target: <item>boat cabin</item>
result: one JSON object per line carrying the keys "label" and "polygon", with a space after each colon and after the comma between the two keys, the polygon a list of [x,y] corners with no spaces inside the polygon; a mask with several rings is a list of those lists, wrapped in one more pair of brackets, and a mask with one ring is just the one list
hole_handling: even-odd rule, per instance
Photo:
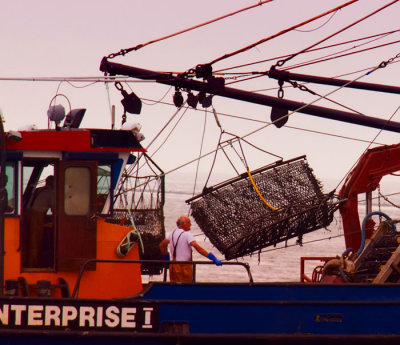
{"label": "boat cabin", "polygon": [[[7,292],[12,293],[13,289],[7,289],[7,285],[18,290],[16,295],[37,296],[45,285],[51,296],[68,296],[77,279],[82,264],[89,259],[116,260],[139,260],[138,244],[134,246],[124,258],[116,254],[117,246],[132,228],[106,221],[113,214],[114,193],[126,166],[133,163],[136,158],[132,153],[144,152],[133,131],[127,130],[83,129],[68,127],[54,129],[24,131],[6,133],[6,192],[7,198],[5,218],[4,243],[5,252],[4,261],[4,278]],[[78,297],[105,298],[120,297],[136,293],[142,290],[140,266],[136,264],[122,264],[92,262],[82,276]]]}

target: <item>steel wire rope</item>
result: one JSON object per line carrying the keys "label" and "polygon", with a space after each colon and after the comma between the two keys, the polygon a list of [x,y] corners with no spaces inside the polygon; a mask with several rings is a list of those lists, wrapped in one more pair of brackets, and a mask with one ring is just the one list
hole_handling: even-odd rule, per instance
{"label": "steel wire rope", "polygon": [[[186,100],[183,105],[177,109],[171,117],[158,132],[156,135],[148,145],[147,144],[146,151],[154,144],[154,143],[158,138],[164,131],[179,113],[184,107],[185,109],[184,105],[186,104]],[[136,168],[135,167],[137,163],[142,155],[140,154],[138,158],[135,163],[136,164],[133,164],[130,171],[131,171]],[[186,112],[187,110],[187,106],[185,111]],[[158,102],[161,103],[163,102]]]}
{"label": "steel wire rope", "polygon": [[[335,47],[338,46],[348,44],[362,40],[363,40],[380,36],[386,37],[387,36],[400,31],[400,29],[396,30],[394,30],[378,34],[368,36],[356,39],[351,40],[330,45],[317,48],[310,49],[303,54],[305,54],[317,51]],[[218,73],[233,69],[236,69],[253,65],[271,61],[288,57],[291,54],[287,54],[281,56],[270,58],[249,63],[235,66],[228,67],[216,70],[214,73]],[[375,39],[377,40],[383,37],[379,37]],[[353,46],[356,48],[359,46]],[[375,41],[373,40],[368,43]]]}
{"label": "steel wire rope", "polygon": [[326,100],[339,106],[358,114],[359,115],[364,115],[364,114],[354,109],[343,104],[325,96],[318,93],[313,90],[312,90],[305,86],[306,83],[300,83],[294,82],[289,80],[289,82],[292,86],[294,88],[299,88],[301,91],[308,92],[313,95],[315,95],[321,97]]}
{"label": "steel wire rope", "polygon": [[[67,82],[71,86],[77,88],[83,88],[91,86],[96,83],[111,82],[117,82],[129,84],[132,83],[151,83],[154,81],[148,80],[133,80],[115,76],[93,76],[87,76],[79,77],[69,76],[67,77],[0,77],[0,81],[28,81],[35,82],[40,81],[47,82]],[[230,67],[223,69],[218,70],[213,73],[221,72],[225,70],[238,68],[249,65],[265,62],[272,61],[280,58],[289,56],[288,54],[283,56],[275,57],[264,60],[259,61],[248,64]],[[341,43],[329,46],[327,46],[315,49],[311,49],[304,53],[312,52],[318,50],[327,48],[338,45],[347,43],[352,41]],[[73,84],[75,82],[87,82],[88,84],[80,87]],[[238,72],[235,74],[241,74],[262,73],[266,72]],[[372,47],[365,50],[357,51],[359,52],[363,52],[369,49],[373,49],[378,48],[385,45],[380,45],[378,46]],[[389,32],[380,34],[378,35],[383,35],[392,33],[400,30],[397,30]],[[398,43],[398,41],[394,41],[385,44],[388,45]],[[297,68],[297,64],[292,66],[282,70],[293,68]],[[178,74],[182,72],[169,72],[172,73]],[[365,38],[357,39],[358,40],[365,39]],[[368,38],[374,36],[370,36],[366,38]]]}
{"label": "steel wire rope", "polygon": [[[307,244],[329,240],[336,238],[343,237],[345,233],[341,233],[343,234],[332,235],[328,237],[325,237],[308,241],[300,243],[297,242],[293,244],[285,244],[284,246],[276,247],[269,249],[259,250],[242,256],[241,258],[245,257],[243,256],[248,256],[259,255],[261,254],[279,250],[286,249],[291,247],[302,246],[306,244]],[[202,234],[198,234],[198,236],[202,236],[206,237],[204,233]],[[355,231],[350,233],[351,234],[359,233]],[[285,241],[286,242],[289,240],[294,240],[294,237]],[[324,229],[331,232],[332,231],[327,228]],[[341,229],[336,230],[339,232],[340,230]],[[235,260],[236,260],[240,258],[236,258]]]}
{"label": "steel wire rope", "polygon": [[[313,104],[330,95],[337,92],[353,82],[357,81],[380,68],[382,63],[376,67],[372,70],[357,77],[340,86],[324,95],[313,100],[292,111],[276,120],[272,122],[267,123],[264,125],[254,130],[247,133],[238,139],[246,138],[268,127],[278,121],[281,121],[282,118],[286,118]],[[184,167],[193,163],[198,159],[204,158],[216,152],[218,148],[217,149],[210,151],[206,153],[200,157],[191,160],[165,172],[165,175],[176,171]]]}
{"label": "steel wire rope", "polygon": [[338,10],[346,7],[358,1],[359,0],[351,0],[346,3],[328,11],[300,23],[283,30],[277,33],[245,47],[235,51],[231,53],[226,54],[210,62],[211,65],[215,63],[225,59],[246,51],[255,47],[258,45],[280,36],[295,29],[327,15]]}
{"label": "steel wire rope", "polygon": [[[46,82],[65,82],[69,83],[74,82],[86,82],[89,84],[83,87],[91,86],[96,83],[110,82],[131,83],[153,83],[153,80],[136,80],[126,79],[125,77],[105,76],[93,76],[95,77],[88,76],[78,77],[73,77],[0,77],[0,81],[13,81]],[[177,71],[173,73],[179,74]],[[72,86],[74,84],[69,84]]]}
{"label": "steel wire rope", "polygon": [[322,43],[352,27],[361,22],[374,15],[390,6],[399,1],[400,0],[393,0],[393,1],[381,7],[367,15],[352,23],[339,30],[323,39],[298,52],[283,60],[278,61],[275,66],[283,66],[283,64],[300,54]]}
{"label": "steel wire rope", "polygon": [[[303,62],[280,69],[282,71],[286,71],[291,70],[297,68],[303,67],[318,63],[329,61],[340,58],[360,53],[366,52],[370,50],[381,48],[390,45],[395,44],[400,42],[400,40],[396,40],[398,41],[394,41],[379,45],[340,55],[336,56],[331,56],[341,53],[343,51],[334,53],[328,55]],[[250,72],[234,73],[237,74],[241,74],[240,77],[236,76],[236,80],[231,82],[225,84],[229,85],[261,77],[268,74],[268,72],[254,71]],[[350,48],[344,51],[346,51],[354,48]],[[239,79],[241,76],[244,79]],[[252,75],[249,77],[247,76]]]}
{"label": "steel wire rope", "polygon": [[[370,66],[359,70],[354,71],[345,73],[331,77],[331,79],[341,78],[347,76],[355,74],[360,73],[371,70],[373,67]],[[274,87],[272,88],[262,89],[252,90],[252,92],[261,92],[268,91],[277,90],[280,88],[278,87]],[[399,63],[400,61],[393,61],[389,63],[392,64]],[[291,86],[283,86],[283,88],[288,88]],[[310,84],[307,82],[303,84],[305,85]]]}
{"label": "steel wire rope", "polygon": [[[242,145],[240,139],[237,141],[239,145],[241,152],[241,156],[237,151],[233,145],[231,140],[227,141],[229,145],[236,154],[244,166],[252,186],[256,193],[265,205],[271,209],[275,211],[281,211],[275,207],[268,202],[261,193],[254,180],[250,171]],[[235,168],[224,149],[221,148],[226,157],[231,164],[238,175],[239,175],[238,171]],[[218,146],[221,146],[221,141],[222,133],[219,140]],[[223,131],[223,133],[229,134],[237,138],[237,136]],[[207,179],[206,186],[211,175],[211,171]],[[212,166],[214,166],[215,161],[216,157],[216,152]],[[249,144],[253,147],[257,147],[255,145]],[[282,157],[278,156],[281,160],[282,160]],[[267,151],[261,150],[265,153]],[[278,155],[272,154],[276,157]],[[243,141],[248,142],[243,139]]]}
{"label": "steel wire rope", "polygon": [[[396,196],[400,195],[400,192],[393,192],[395,193],[386,194],[387,197],[392,196]],[[366,199],[363,199],[358,201],[360,204],[366,202]],[[371,200],[378,200],[379,198],[379,196],[375,197],[372,197]]]}
{"label": "steel wire rope", "polygon": [[[307,66],[318,63],[325,62],[344,57],[360,53],[366,52],[370,50],[381,48],[390,45],[395,44],[400,42],[400,40],[396,40],[398,41],[394,41],[380,45],[344,54],[336,56],[331,56],[341,53],[338,52],[327,55],[323,57],[317,58],[280,69],[282,71],[286,71]],[[240,76],[236,76],[234,81],[226,83],[226,85],[231,85],[237,83],[246,81],[262,77],[268,75],[268,71],[266,72],[256,71],[251,72],[235,73],[236,75],[240,73]]]}
{"label": "steel wire rope", "polygon": [[[155,105],[159,103],[164,99],[165,99],[165,98],[173,87],[174,86],[170,86],[161,98],[158,100],[153,101],[151,104],[149,103],[142,102],[145,104],[151,106]],[[127,84],[128,88],[133,92],[133,90],[129,84]]]}
{"label": "steel wire rope", "polygon": [[[204,109],[204,118],[203,131],[200,145],[199,156],[201,156],[204,142],[205,135],[207,122],[207,109]],[[193,197],[195,194],[196,187],[197,185],[197,181],[200,163],[200,158],[197,162],[195,177],[192,195]],[[189,210],[188,212],[190,212],[190,207]],[[188,214],[189,216],[189,213]]]}
{"label": "steel wire rope", "polygon": [[274,0],[261,0],[255,4],[227,14],[208,21],[188,28],[169,35],[165,36],[149,41],[146,43],[140,44],[130,48],[120,50],[120,52],[108,55],[108,58],[113,58],[120,55],[124,55],[132,51],[140,49],[148,45],[159,42],[163,40],[171,38],[190,31],[213,23],[226,18],[237,14],[265,4]]}
{"label": "steel wire rope", "polygon": [[[384,130],[384,126],[382,129],[378,130],[377,134],[375,136],[369,143],[365,149],[358,159],[351,167],[345,175],[339,182],[336,187],[336,190],[340,184],[344,181],[346,177],[354,168],[358,163],[360,160],[362,155],[366,153],[367,151],[371,146],[371,145],[375,143],[375,141],[382,132]],[[400,108],[400,106],[397,107],[397,108],[392,114],[387,121],[388,122],[392,121],[391,120],[399,110]]]}
{"label": "steel wire rope", "polygon": [[[381,197],[387,202],[394,207],[399,208],[400,210],[400,205],[398,205],[394,203],[388,199],[388,195],[383,195],[380,190],[380,189],[379,187],[378,193],[380,197]],[[395,193],[395,195],[398,194],[400,193]],[[393,194],[394,193],[390,194],[393,195]]]}
{"label": "steel wire rope", "polygon": [[[274,251],[288,248],[297,246],[301,246],[307,244],[329,240],[340,237],[342,237],[345,235],[343,234],[337,234],[339,235],[335,235],[323,238],[302,242],[302,244],[298,243],[286,245],[281,247],[276,247],[271,249],[265,250],[261,250],[259,254],[261,254]],[[248,256],[257,253],[252,253],[247,255]]]}
{"label": "steel wire rope", "polygon": [[294,29],[294,31],[302,32],[304,33],[309,32],[313,32],[318,30],[323,27],[331,21],[334,16],[339,12],[337,11],[336,11],[331,14],[331,15],[326,21],[317,27],[313,29],[308,30]]}
{"label": "steel wire rope", "polygon": [[[125,183],[134,170],[136,171],[136,176],[138,176],[140,168],[139,166],[139,162],[143,156],[145,157],[147,156],[143,154],[139,154],[134,164],[126,170],[126,174]],[[177,109],[173,115],[162,128],[153,139],[146,148],[146,152],[155,141],[167,127],[177,115],[183,107]],[[124,183],[121,183],[121,187],[116,195],[116,197],[126,193],[144,185],[146,185],[157,178],[151,179],[146,183],[142,183],[139,185],[137,185],[138,178],[135,178],[135,186],[122,190]],[[147,166],[151,167],[146,158],[146,163],[141,167],[143,168]],[[188,108],[186,108],[180,118],[184,115]],[[161,146],[153,153],[153,155],[159,150]],[[157,177],[158,175],[154,171],[153,172]],[[181,120],[179,118],[178,122]],[[165,139],[164,141],[164,142],[168,139]],[[134,194],[132,196],[134,199]],[[175,128],[176,124],[174,127]]]}
{"label": "steel wire rope", "polygon": [[[306,242],[302,242],[302,244],[298,243],[287,245],[266,250],[262,250],[258,253],[260,254],[274,251],[296,246],[300,245],[301,246],[305,244],[307,244],[317,242],[328,240],[330,240],[334,238],[342,237],[344,236],[344,232],[343,234],[340,234],[323,238],[312,240]],[[348,234],[355,234],[360,233],[357,231],[353,231]],[[252,253],[245,256],[248,256],[256,253]],[[331,231],[327,227],[326,230]]]}
{"label": "steel wire rope", "polygon": [[369,51],[370,50],[381,48],[390,45],[395,44],[400,42],[400,40],[396,40],[398,41],[394,41],[380,45],[375,46],[373,47],[367,48],[353,52],[348,53],[337,56],[335,56],[328,58],[324,57],[320,59],[316,59],[290,66],[286,68],[281,69],[282,71],[291,70],[297,68],[308,66],[316,63],[329,61],[340,58],[360,53]]}
{"label": "steel wire rope", "polygon": [[150,157],[152,158],[161,148],[166,142],[168,140],[172,133],[175,129],[188,109],[189,108],[185,108],[185,110],[181,115],[173,127],[170,131],[167,136],[164,140],[159,146],[151,155]]}
{"label": "steel wire rope", "polygon": [[[327,132],[312,130],[295,126],[285,125],[285,128],[313,133],[323,135],[335,137],[343,139],[356,141],[369,143],[371,141],[354,137],[350,137],[331,133]],[[250,118],[245,117],[231,114],[223,113],[219,112],[218,114],[222,116],[238,119],[265,124],[271,124],[271,122]],[[176,107],[171,103],[159,102],[167,105]],[[382,143],[376,142],[377,145],[385,145]],[[273,155],[273,154],[267,151],[265,152]],[[259,148],[257,149],[261,150],[263,149]]]}
{"label": "steel wire rope", "polygon": [[[151,83],[154,81],[148,80],[139,80],[131,81],[133,80],[117,76],[85,76],[81,77],[71,76],[69,77],[0,77],[0,81],[30,81],[34,82],[39,81],[44,81],[54,82],[58,81],[67,83],[74,88],[83,88],[91,86],[96,83],[111,82],[117,82],[129,84],[130,83]],[[290,54],[275,57],[246,64],[224,68],[214,71],[214,74],[222,74],[226,75],[241,74],[239,75],[245,74],[250,75],[256,73],[264,74],[266,72],[243,72],[219,73],[224,71],[243,67],[284,58],[290,56]],[[326,46],[309,50],[303,53],[307,53],[329,48],[336,46],[350,43],[378,36],[383,36],[392,34],[399,31],[400,29],[361,38]],[[77,86],[73,84],[75,82],[87,82],[88,84],[84,86]],[[381,47],[385,45],[381,45],[355,52],[355,53],[367,51],[369,49],[373,49]],[[346,50],[353,49],[371,42],[375,40],[370,41]],[[292,68],[298,68],[297,64],[281,70],[286,70]],[[384,44],[388,45],[400,42],[398,40]],[[183,72],[168,72],[174,74],[179,74]],[[380,37],[374,40],[382,38]]]}
{"label": "steel wire rope", "polygon": [[[272,249],[266,249],[247,254],[241,257],[248,256],[258,255],[270,252],[289,248],[291,247],[302,246],[306,244],[314,243],[329,240],[336,238],[343,237],[345,233],[341,233],[343,234],[332,235],[328,237],[325,237],[304,242],[301,243],[301,244],[297,242],[293,244],[285,244],[285,246],[270,248]],[[359,233],[358,231],[354,231],[349,233],[350,234],[354,234]],[[204,234],[200,234],[197,236],[205,236]],[[325,228],[325,230],[330,231],[329,228]],[[294,237],[290,239],[287,240],[291,240],[295,238]],[[339,228],[337,231],[341,231]],[[238,259],[237,257],[236,260]]]}
{"label": "steel wire rope", "polygon": [[[166,141],[171,134],[173,130],[172,130],[168,136],[167,139],[164,140],[163,144],[160,145],[158,149],[154,152],[152,156],[157,152]],[[168,89],[168,90],[161,99],[161,100],[155,102],[154,104],[159,103],[160,103],[162,99],[164,99],[166,95],[171,88]],[[337,103],[329,99],[326,96],[325,98],[330,101]],[[62,82],[63,81],[61,81],[58,87],[59,88]],[[152,144],[151,142],[148,147]],[[175,128],[177,124],[173,127]],[[343,106],[347,108],[346,106],[342,105]],[[183,115],[184,114],[182,114],[181,119]],[[179,118],[178,123],[180,120]],[[162,131],[161,129],[160,134]],[[339,185],[341,183],[340,181]],[[86,85],[89,86],[91,85]],[[129,84],[128,86],[130,87]],[[322,96],[323,97],[324,99],[324,96]],[[107,86],[107,83],[106,84]],[[187,108],[186,109],[187,111]],[[153,141],[154,143],[154,140]],[[375,141],[374,142],[375,144]]]}
{"label": "steel wire rope", "polygon": [[[351,140],[362,142],[370,142],[359,138],[353,137],[344,136],[321,131],[317,131],[304,128],[287,125],[284,126],[287,128],[319,134],[336,137]],[[249,121],[258,122],[266,124],[270,124],[270,122],[254,119],[248,118],[241,116],[230,114],[223,113],[219,112],[220,115],[223,116],[241,119]],[[140,100],[148,101],[152,102],[156,104],[161,104],[175,107],[175,105],[171,103],[165,102],[155,100],[142,97],[141,96]],[[357,73],[364,72],[371,69],[373,67],[368,67],[363,69],[355,71],[332,77],[333,78],[338,78],[349,75]],[[9,80],[28,81],[44,81],[39,78],[24,78],[20,80],[20,78],[1,78],[0,76],[0,80],[6,79]],[[50,80],[47,77],[45,81],[51,81],[54,82],[59,81],[63,82],[71,78],[69,77],[60,79],[58,78],[53,78]],[[142,82],[140,81],[134,81],[123,79],[113,79],[112,82],[117,81],[129,83]],[[257,92],[275,90],[278,88],[274,86],[274,88],[255,90],[251,92]],[[95,82],[97,83],[106,83],[109,77],[101,78]],[[399,63],[400,61],[393,61],[389,64]],[[77,78],[73,78],[74,81],[79,82],[83,80],[77,80]],[[83,77],[85,80],[92,77]],[[379,143],[375,143],[379,145],[384,145],[383,143]],[[291,87],[289,86],[284,86],[284,88]],[[98,78],[97,76],[92,78]],[[148,147],[152,144],[150,143]]]}
{"label": "steel wire rope", "polygon": [[[289,113],[283,117],[284,118],[288,117],[302,109],[310,105],[315,103],[320,100],[340,90],[350,84],[358,80],[375,71],[379,68],[381,68],[380,65],[379,65],[368,72],[359,76],[359,77],[349,81],[343,85],[324,95],[320,96],[316,99],[308,103]],[[277,121],[282,119],[282,117],[281,118],[264,126],[260,127],[260,128],[250,132],[240,138],[244,138],[253,134],[267,127]]]}
{"label": "steel wire rope", "polygon": [[[288,117],[306,107],[314,103],[315,103],[321,99],[338,91],[345,87],[351,83],[356,81],[372,73],[378,69],[385,67],[395,59],[400,57],[399,55],[395,57],[390,59],[387,62],[383,62],[371,70],[364,74],[363,74],[356,78],[347,82],[347,83],[320,97],[294,110],[283,117],[284,118]],[[180,169],[195,162],[199,159],[204,158],[209,155],[216,152],[218,148],[205,154],[195,159],[189,161],[164,173],[164,175],[171,173]],[[245,138],[254,134],[266,128],[275,122],[282,119],[281,118],[273,122],[268,123],[261,127],[248,133],[238,139]]]}

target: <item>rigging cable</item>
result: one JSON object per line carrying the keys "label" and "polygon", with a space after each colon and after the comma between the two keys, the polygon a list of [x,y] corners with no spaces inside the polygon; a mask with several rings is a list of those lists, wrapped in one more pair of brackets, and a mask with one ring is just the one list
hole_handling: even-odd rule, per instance
{"label": "rigging cable", "polygon": [[[335,56],[332,56],[341,53],[339,52],[333,53],[328,55],[303,62],[280,69],[282,71],[292,70],[293,69],[303,67],[321,62],[325,62],[344,57],[360,53],[366,52],[371,50],[380,48],[399,43],[399,40],[394,41],[359,50]],[[233,81],[225,84],[230,85],[236,83],[246,81],[264,76],[264,75],[268,75],[268,72],[258,72],[252,71],[254,72],[243,72],[245,78],[241,79],[237,78],[238,80]],[[356,48],[353,47],[342,51],[342,52]],[[253,75],[250,77],[246,77],[251,73]],[[371,42],[369,42],[362,44],[364,45]],[[255,77],[254,74],[258,74]],[[331,56],[330,58],[327,57]],[[274,59],[269,59],[272,60]]]}
{"label": "rigging cable", "polygon": [[178,108],[172,116],[163,127],[152,140],[147,146],[146,149],[147,151],[150,147],[166,128],[172,121],[175,118],[182,108],[184,108],[185,108],[184,113],[186,112],[188,108],[186,106],[186,108],[184,106],[186,103],[186,101],[182,106]]}
{"label": "rigging cable", "polygon": [[[203,130],[200,147],[199,156],[203,155],[202,154],[206,129],[207,119],[207,109],[205,109],[204,112],[204,121]],[[198,159],[197,162],[195,177],[194,185],[193,188],[193,192],[192,197],[193,195],[194,197],[197,184],[197,181],[200,163],[200,159]]]}
{"label": "rigging cable", "polygon": [[294,29],[294,31],[302,32],[304,33],[309,32],[313,32],[318,30],[323,27],[331,21],[334,16],[338,13],[338,11],[334,11],[331,16],[323,23],[319,26],[313,29],[308,30]]}
{"label": "rigging cable", "polygon": [[[338,46],[353,43],[359,41],[368,39],[372,38],[376,38],[366,43],[369,43],[375,40],[377,40],[392,34],[400,31],[400,29],[396,30],[394,30],[383,33],[368,36],[347,41],[316,48],[311,49],[303,53],[308,53],[313,52]],[[233,69],[235,69],[249,66],[262,63],[284,58],[285,58],[291,55],[289,54],[281,56],[270,58],[249,63],[230,67],[225,68],[214,71],[214,73],[217,73]],[[363,44],[354,46],[353,48],[357,48],[359,46],[364,45],[364,42]]]}
{"label": "rigging cable", "polygon": [[[326,97],[342,89],[348,85],[366,76],[380,68],[381,68],[385,67],[388,63],[392,62],[395,58],[399,58],[400,54],[399,53],[396,57],[392,58],[385,62],[380,63],[377,67],[374,68],[370,71],[364,74],[363,74],[356,78],[347,82],[346,84],[342,85],[339,87],[323,96],[321,96],[310,102],[288,113],[287,115],[283,116],[283,118],[284,118],[288,117],[306,107],[317,102],[325,97]],[[265,125],[248,133],[238,139],[240,139],[245,138],[254,134],[264,129],[272,124],[277,121],[282,119],[282,116],[281,118],[275,121]]]}
{"label": "rigging cable", "polygon": [[375,49],[384,47],[390,45],[395,44],[400,42],[400,40],[396,40],[398,41],[394,41],[379,45],[376,46],[363,49],[357,51],[344,54],[336,56],[329,58],[324,57],[319,60],[317,59],[311,60],[308,62],[301,63],[294,65],[281,69],[281,70],[285,71],[290,69],[290,70],[301,67],[307,66],[315,63],[324,62],[343,57],[348,56],[355,54],[364,52]]}
{"label": "rigging cable", "polygon": [[[370,66],[359,70],[341,74],[342,75],[337,75],[330,78],[332,79],[337,79],[345,77],[351,75],[361,73],[367,71],[369,71],[375,67],[373,67]],[[277,90],[280,88],[278,87],[273,87],[271,88],[252,90],[252,92],[261,92]],[[400,61],[393,61],[389,63],[392,64],[399,63]],[[291,86],[283,86],[283,88],[288,88]],[[306,83],[304,84],[308,84],[310,83]]]}
{"label": "rigging cable", "polygon": [[352,0],[348,2],[335,8],[321,14],[312,18],[295,25],[289,28],[283,30],[278,33],[268,37],[260,40],[257,42],[245,47],[231,53],[226,54],[210,62],[210,64],[213,64],[220,61],[251,49],[262,43],[264,43],[270,40],[280,36],[295,29],[318,19],[338,10],[348,6],[358,1],[359,0]]}
{"label": "rigging cable", "polygon": [[[365,140],[358,138],[345,136],[331,133],[327,132],[312,130],[300,127],[285,125],[285,128],[287,128],[301,131],[324,135],[329,136],[335,137],[343,139],[356,141],[361,142],[369,143],[370,141]],[[245,117],[237,115],[230,114],[224,113],[219,112],[218,114],[222,116],[248,121],[257,122],[263,124],[271,124],[271,122],[250,118]],[[161,102],[159,102],[165,105],[174,106],[175,108],[175,105],[171,103]],[[375,144],[380,145],[384,145],[383,143],[375,142]],[[269,152],[265,152],[272,155],[274,155],[273,154]],[[247,143],[251,145],[250,143],[245,140]],[[368,68],[369,71],[372,68]],[[341,104],[339,105],[343,106],[345,105]],[[320,97],[326,97],[324,96],[320,95],[322,96]],[[199,111],[201,110],[193,109]],[[363,115],[365,114],[359,113]],[[364,71],[363,69],[361,72]],[[242,140],[244,140],[243,137]]]}
{"label": "rigging cable", "polygon": [[323,39],[300,51],[283,60],[278,61],[275,65],[281,67],[285,63],[300,54],[308,50],[331,38],[348,29],[363,21],[379,12],[388,7],[399,1],[400,0],[393,0],[393,1],[388,4],[387,4],[367,15],[347,26],[334,33]]}
{"label": "rigging cable", "polygon": [[381,193],[380,188],[380,186],[377,187],[379,187],[378,192],[380,197],[381,197],[391,205],[394,207],[399,208],[400,208],[400,206],[396,204],[389,200],[389,198]]}
{"label": "rigging cable", "polygon": [[227,14],[208,21],[177,32],[154,40],[152,40],[146,43],[140,44],[134,47],[129,48],[120,50],[120,52],[108,55],[108,58],[113,58],[120,55],[124,55],[132,51],[135,51],[144,47],[151,44],[170,38],[174,37],[187,32],[210,24],[226,18],[237,14],[253,8],[259,6],[261,6],[266,3],[273,1],[274,0],[267,0],[261,1],[253,5],[247,7]]}
{"label": "rigging cable", "polygon": [[[375,141],[382,132],[385,129],[383,128],[378,131],[378,132],[375,136],[369,143],[364,151],[360,156],[360,157],[352,166],[348,171],[348,172],[338,183],[336,188],[343,182],[348,174],[352,171],[359,161],[361,157],[370,147]],[[397,108],[387,121],[388,122],[392,121],[391,120],[400,109],[400,106],[397,107]]]}
{"label": "rigging cable", "polygon": [[290,81],[287,82],[291,84],[293,88],[298,88],[302,91],[304,91],[308,92],[313,95],[321,97],[326,100],[335,104],[346,109],[358,114],[359,115],[365,115],[360,112],[343,104],[336,101],[332,99],[318,93],[310,89],[304,84],[300,84],[295,81],[288,80]]}
{"label": "rigging cable", "polygon": [[[354,79],[350,80],[346,83],[322,96],[317,98],[314,100],[290,112],[286,115],[281,117],[275,121],[267,123],[264,125],[254,130],[249,132],[238,139],[243,139],[261,131],[262,130],[268,127],[276,122],[281,120],[282,118],[286,118],[298,112],[304,108],[315,103],[328,96],[339,91],[344,88],[348,85],[354,82],[359,80],[380,68],[382,68],[389,64],[393,62],[394,59],[400,58],[400,54],[397,54],[397,57],[391,58],[386,62],[382,62],[377,66],[370,71],[361,75]],[[166,175],[180,169],[197,161],[197,159],[201,159],[206,157],[216,152],[218,148],[205,154],[200,157],[191,160],[164,173]]]}
{"label": "rigging cable", "polygon": [[[151,158],[157,153],[169,138],[175,129],[177,125],[178,125],[185,114],[189,108],[186,107],[184,111],[179,118],[164,140],[159,146],[152,154],[150,157]],[[161,134],[161,131],[158,133]],[[153,139],[152,144],[154,141]],[[149,144],[148,148],[150,146]],[[165,126],[164,127],[165,129]]]}

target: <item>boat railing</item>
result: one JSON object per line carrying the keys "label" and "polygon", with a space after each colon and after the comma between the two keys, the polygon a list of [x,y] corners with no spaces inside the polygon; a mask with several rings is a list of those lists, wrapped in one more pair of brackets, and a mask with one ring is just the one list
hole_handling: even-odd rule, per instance
{"label": "boat railing", "polygon": [[[166,270],[170,264],[189,264],[193,265],[193,283],[197,282],[196,281],[196,271],[197,265],[215,265],[215,263],[211,261],[176,261],[154,260],[125,260],[111,259],[107,260],[103,259],[87,259],[82,265],[71,297],[75,298],[79,289],[82,278],[84,273],[87,269],[87,266],[93,263],[106,263],[129,264],[161,264],[165,265]],[[254,283],[253,279],[249,264],[241,262],[223,262],[223,266],[242,266],[246,271],[249,279],[249,283]],[[166,281],[167,274],[164,274],[164,281]]]}
{"label": "boat railing", "polygon": [[[316,282],[317,280],[315,276],[314,275],[318,272],[317,268],[322,268],[325,263],[330,260],[336,258],[334,257],[322,257],[318,256],[320,257],[301,257],[300,260],[301,260],[300,265],[300,282],[304,283],[307,282]],[[313,277],[311,278],[305,274],[305,262],[308,261],[318,261],[322,263],[319,266],[315,267],[313,271]]]}

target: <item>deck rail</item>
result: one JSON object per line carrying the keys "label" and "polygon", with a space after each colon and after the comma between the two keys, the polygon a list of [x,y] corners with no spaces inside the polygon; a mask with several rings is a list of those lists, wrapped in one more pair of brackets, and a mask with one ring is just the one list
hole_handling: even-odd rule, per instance
{"label": "deck rail", "polygon": [[[196,281],[196,269],[197,265],[215,265],[215,263],[211,261],[176,261],[154,260],[124,260],[112,259],[108,260],[102,259],[87,259],[82,265],[71,297],[75,298],[80,286],[81,280],[87,266],[92,263],[107,263],[130,264],[164,264],[167,269],[170,264],[193,264],[193,283],[197,282]],[[223,262],[223,266],[240,266],[244,267],[248,275],[249,283],[254,283],[253,279],[249,264],[241,262]],[[166,281],[167,274],[164,274],[164,281]]]}
{"label": "deck rail", "polygon": [[318,256],[320,257],[301,257],[300,260],[300,282],[304,283],[307,282],[315,282],[315,281],[314,277],[311,278],[305,274],[305,262],[308,261],[318,261],[322,263],[320,265],[315,267],[313,272],[313,276],[314,276],[316,268],[320,267],[321,268],[322,268],[324,264],[330,260],[336,258],[334,257],[322,257]]}

